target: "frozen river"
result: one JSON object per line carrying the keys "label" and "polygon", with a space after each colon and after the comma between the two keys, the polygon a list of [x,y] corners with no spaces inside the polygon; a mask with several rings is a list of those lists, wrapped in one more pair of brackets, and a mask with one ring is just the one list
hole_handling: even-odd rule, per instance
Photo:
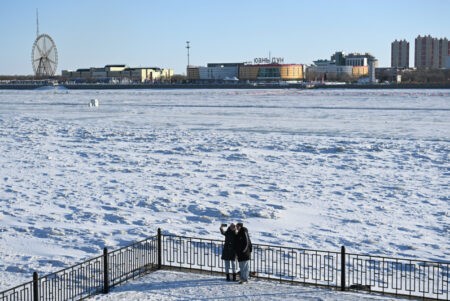
{"label": "frozen river", "polygon": [[[154,234],[159,226],[167,233],[221,239],[218,228],[221,223],[244,221],[254,242],[337,251],[344,244],[349,252],[450,261],[450,90],[176,90],[62,91],[0,91],[0,290],[30,279],[32,271],[46,273],[99,254],[104,246],[114,248]],[[99,100],[100,107],[87,107],[93,97]]]}

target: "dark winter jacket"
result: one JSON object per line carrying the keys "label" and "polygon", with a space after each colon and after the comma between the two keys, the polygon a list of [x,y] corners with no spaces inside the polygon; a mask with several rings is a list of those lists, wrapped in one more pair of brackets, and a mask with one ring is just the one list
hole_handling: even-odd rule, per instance
{"label": "dark winter jacket", "polygon": [[221,229],[220,229],[222,234],[225,236],[225,240],[222,253],[222,260],[235,260],[236,258],[236,254],[235,250],[236,246],[236,233],[229,228],[225,231]]}
{"label": "dark winter jacket", "polygon": [[244,261],[250,260],[251,258],[252,246],[250,238],[248,234],[248,232],[247,228],[243,227],[238,231],[236,241],[236,252],[238,259],[239,262]]}

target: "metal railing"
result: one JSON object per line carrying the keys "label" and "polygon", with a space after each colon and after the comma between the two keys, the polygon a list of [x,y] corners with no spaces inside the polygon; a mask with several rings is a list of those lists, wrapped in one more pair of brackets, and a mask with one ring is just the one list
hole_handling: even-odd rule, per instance
{"label": "metal railing", "polygon": [[[339,290],[363,290],[392,295],[441,300],[449,300],[450,262],[433,262],[346,253],[344,246],[337,252],[314,250],[257,244],[253,244],[252,256],[250,262],[250,269],[252,277],[295,283],[302,283],[329,287]],[[27,300],[81,300],[99,293],[108,293],[109,289],[131,279],[139,277],[153,270],[164,268],[175,268],[224,273],[224,262],[220,259],[224,242],[220,240],[168,235],[162,235],[158,228],[158,235],[111,252],[105,248],[102,256],[96,257],[76,265],[39,278],[37,273],[32,274],[34,280],[0,293],[0,301]]]}
{"label": "metal railing", "polygon": [[147,273],[156,267],[158,250],[157,245],[157,236],[155,236],[114,251],[110,252],[105,248],[102,255],[62,270],[41,277],[35,272],[33,275],[33,281],[26,283],[0,293],[0,301],[23,301],[28,300],[32,301],[45,300],[82,300],[99,293],[108,293],[110,288],[130,279],[135,278]]}
{"label": "metal railing", "polygon": [[103,257],[99,256],[79,264],[39,278],[36,273],[34,277],[34,281],[37,285],[37,289],[34,300],[80,300],[103,291]]}
{"label": "metal railing", "polygon": [[148,273],[150,271],[157,268],[158,258],[158,237],[156,236],[150,238],[108,253],[108,258],[109,274],[108,272],[109,281],[105,281],[105,288],[107,285],[112,287],[117,285],[130,279],[133,279]]}
{"label": "metal railing", "polygon": [[347,286],[351,288],[353,286],[365,287],[370,288],[371,291],[390,294],[434,299],[441,300],[449,300],[450,294],[450,262],[435,262],[396,258],[376,256],[352,254],[346,254],[347,263],[346,267],[347,279]]}
{"label": "metal railing", "polygon": [[[329,287],[340,290],[362,290],[399,296],[414,297],[426,299],[449,300],[450,280],[450,262],[433,262],[346,253],[345,246],[338,252],[323,251],[257,244],[253,244],[253,250],[250,262],[250,272],[253,277],[297,283],[309,284]],[[162,266],[216,272],[224,272],[224,265],[221,256],[223,242],[219,240],[177,236],[163,235],[162,240]]]}
{"label": "metal railing", "polygon": [[30,282],[25,283],[12,288],[2,292],[0,292],[0,300],[4,301],[33,300],[34,296],[33,287],[34,289],[34,281],[30,281]]}
{"label": "metal railing", "polygon": [[[340,288],[340,280],[341,274],[340,272],[341,252],[335,252],[301,249],[283,247],[258,244],[253,244],[250,266],[251,275],[254,277],[294,282],[305,283]],[[163,266],[184,268],[198,270],[216,272],[224,272],[224,264],[221,256],[223,241],[210,239],[176,236],[162,235],[163,243],[162,256]]]}

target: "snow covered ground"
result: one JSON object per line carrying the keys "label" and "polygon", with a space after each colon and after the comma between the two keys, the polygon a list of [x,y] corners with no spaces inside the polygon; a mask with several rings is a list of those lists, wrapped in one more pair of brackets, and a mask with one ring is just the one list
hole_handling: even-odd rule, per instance
{"label": "snow covered ground", "polygon": [[[100,254],[104,246],[115,248],[155,234],[159,226],[166,233],[222,239],[217,229],[221,223],[245,221],[254,242],[337,251],[345,244],[348,252],[426,259],[435,261],[450,260],[450,91],[446,90],[226,90],[62,91],[0,91],[0,290],[30,280],[33,270],[44,274]],[[100,107],[87,106],[94,97],[100,101]]]}
{"label": "snow covered ground", "polygon": [[252,280],[247,284],[241,285],[235,282],[227,282],[221,277],[208,275],[166,271],[162,270],[153,273],[115,288],[107,295],[97,295],[91,299],[101,301],[137,300],[142,301],[158,300],[156,301],[178,300],[293,300],[330,301],[334,300],[353,301],[360,300],[364,301],[373,300],[393,300],[393,297],[385,297],[378,295],[348,292],[341,292],[309,286],[300,285],[282,284],[276,281]]}

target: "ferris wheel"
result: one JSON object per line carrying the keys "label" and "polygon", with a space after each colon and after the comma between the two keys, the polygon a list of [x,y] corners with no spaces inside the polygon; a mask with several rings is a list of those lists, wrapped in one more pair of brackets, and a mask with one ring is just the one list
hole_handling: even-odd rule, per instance
{"label": "ferris wheel", "polygon": [[55,75],[58,61],[58,58],[56,45],[53,40],[48,34],[42,34],[38,35],[33,45],[32,52],[32,64],[34,72],[36,76],[51,76]]}

